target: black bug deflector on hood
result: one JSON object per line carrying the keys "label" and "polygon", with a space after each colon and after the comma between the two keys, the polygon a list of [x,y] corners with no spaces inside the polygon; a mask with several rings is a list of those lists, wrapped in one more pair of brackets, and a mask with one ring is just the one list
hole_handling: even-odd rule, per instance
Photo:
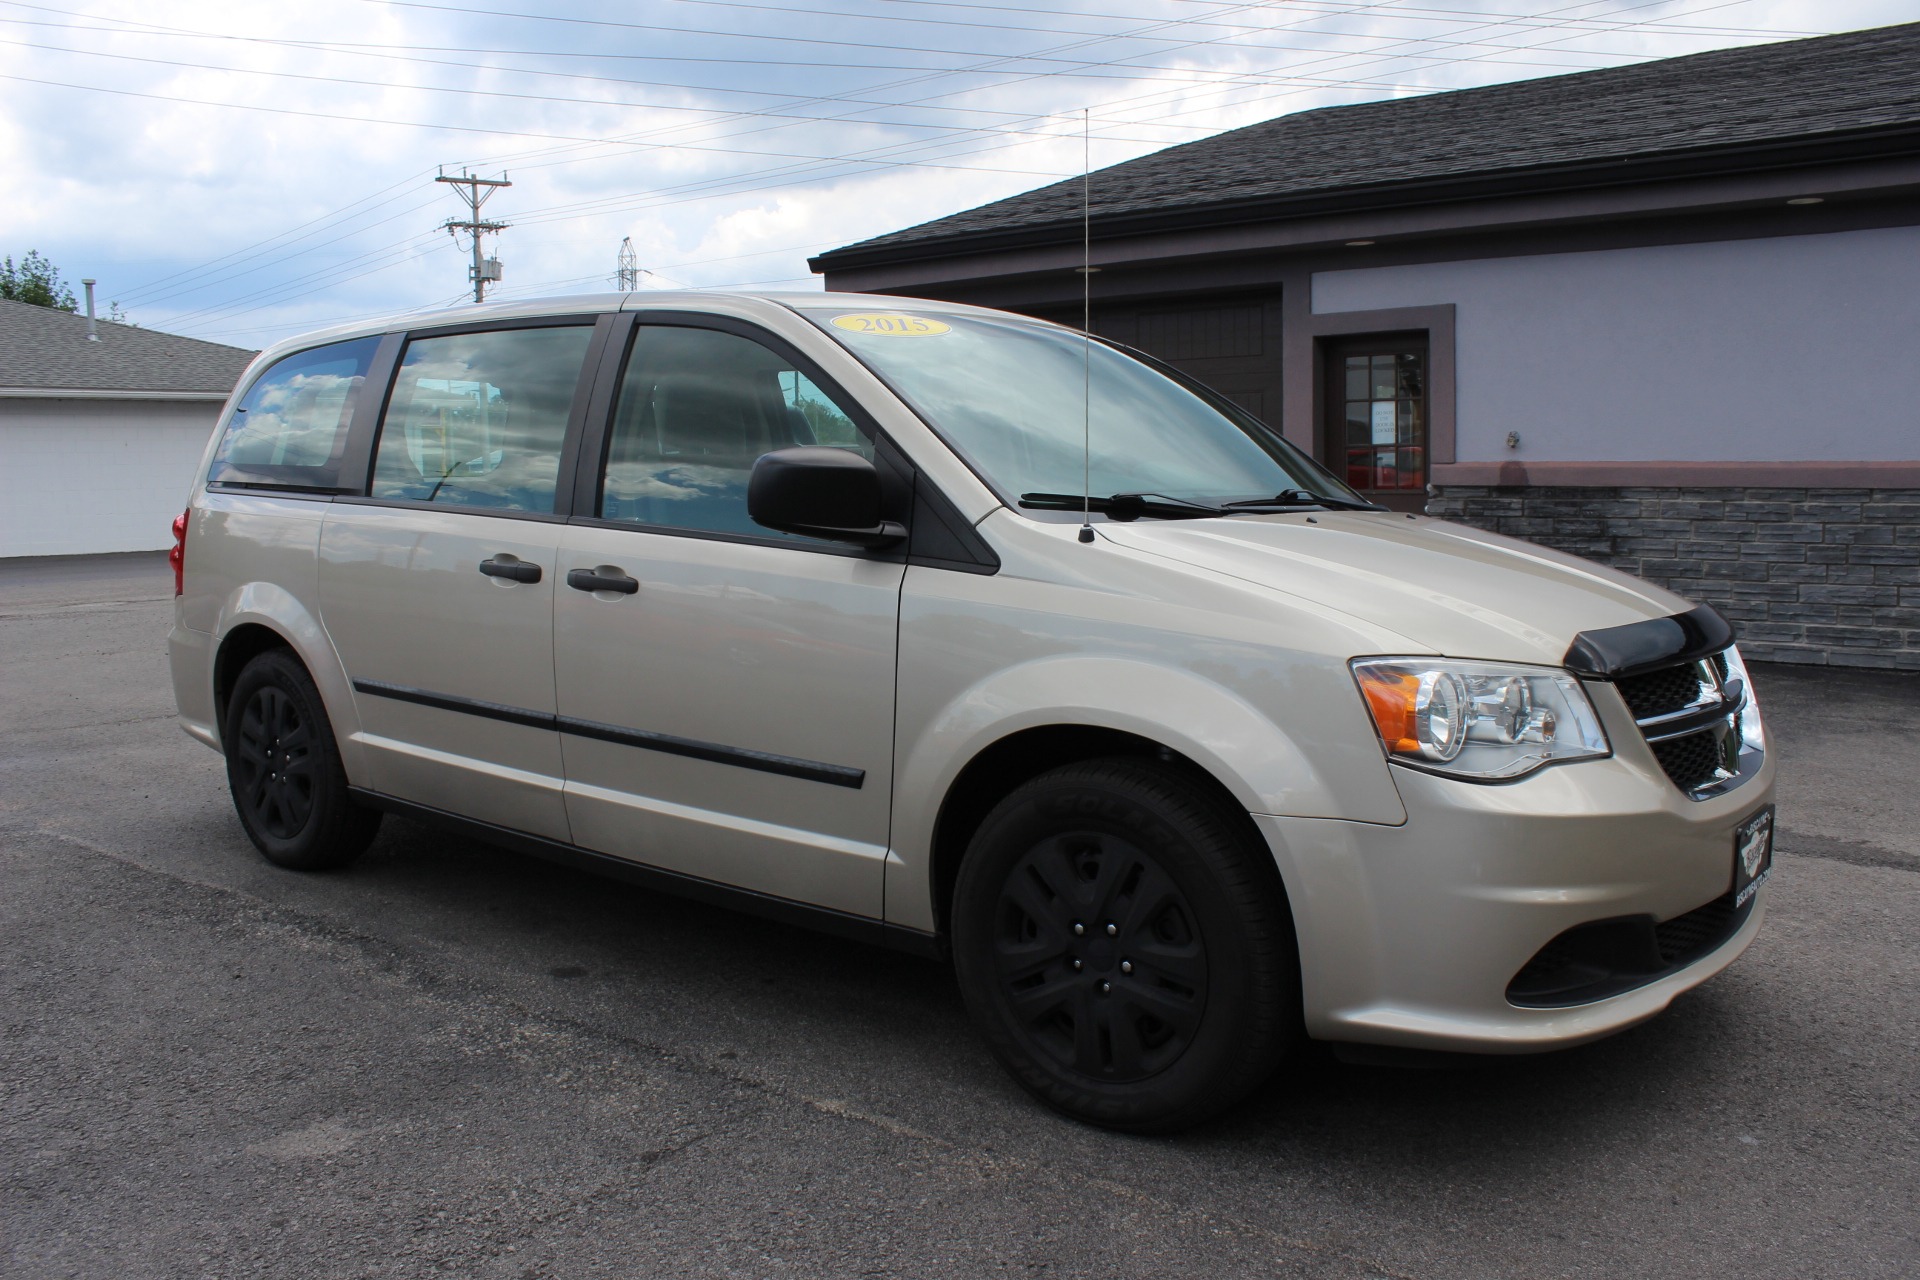
{"label": "black bug deflector on hood", "polygon": [[1580,677],[1616,680],[1706,658],[1727,648],[1735,641],[1733,626],[1711,606],[1701,605],[1685,613],[1608,628],[1581,632],[1574,639],[1565,657],[1565,666]]}

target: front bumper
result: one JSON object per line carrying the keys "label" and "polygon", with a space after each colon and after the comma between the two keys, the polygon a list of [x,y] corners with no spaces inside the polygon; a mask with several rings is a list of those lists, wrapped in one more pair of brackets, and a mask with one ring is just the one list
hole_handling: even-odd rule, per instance
{"label": "front bumper", "polygon": [[1764,887],[1733,934],[1680,969],[1604,999],[1561,1007],[1520,1007],[1507,999],[1508,984],[1553,938],[1578,925],[1636,915],[1667,922],[1723,897],[1733,884],[1734,828],[1773,799],[1772,760],[1730,793],[1691,801],[1667,780],[1643,743],[1615,737],[1615,757],[1553,767],[1504,787],[1477,785],[1395,768],[1408,819],[1402,826],[1256,815],[1287,884],[1299,936],[1306,1026],[1317,1039],[1496,1054],[1539,1051],[1596,1039],[1652,1017],[1676,996],[1726,968],[1756,936],[1769,892]]}

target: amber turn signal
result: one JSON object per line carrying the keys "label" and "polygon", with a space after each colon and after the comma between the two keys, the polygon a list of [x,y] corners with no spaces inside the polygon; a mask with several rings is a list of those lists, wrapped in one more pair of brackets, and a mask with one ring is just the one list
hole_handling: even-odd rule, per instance
{"label": "amber turn signal", "polygon": [[1381,739],[1391,754],[1418,755],[1419,749],[1414,718],[1421,681],[1416,674],[1382,667],[1359,667],[1355,673]]}

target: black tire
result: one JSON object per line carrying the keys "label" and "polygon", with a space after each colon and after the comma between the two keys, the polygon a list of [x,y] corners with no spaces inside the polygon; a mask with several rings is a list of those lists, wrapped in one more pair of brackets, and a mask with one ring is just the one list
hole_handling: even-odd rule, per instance
{"label": "black tire", "polygon": [[382,814],[353,802],[324,704],[310,674],[290,650],[273,649],[254,657],[240,673],[229,696],[223,734],[229,785],[238,816],[250,839],[266,858],[280,866],[298,870],[325,870],[346,866],[362,853],[377,833]]}
{"label": "black tire", "polygon": [[1147,760],[1107,759],[1066,766],[1029,781],[996,805],[975,834],[958,875],[952,914],[953,953],[962,993],[992,1052],[1023,1087],[1044,1103],[1078,1120],[1131,1132],[1167,1132],[1188,1127],[1237,1103],[1269,1077],[1301,1037],[1297,948],[1290,912],[1270,855],[1220,801],[1177,769]]}

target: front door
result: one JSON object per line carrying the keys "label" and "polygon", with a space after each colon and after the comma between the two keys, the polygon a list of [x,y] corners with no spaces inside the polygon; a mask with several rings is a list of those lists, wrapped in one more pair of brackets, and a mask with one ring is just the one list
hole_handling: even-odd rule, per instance
{"label": "front door", "polygon": [[1327,409],[1327,466],[1368,499],[1397,510],[1420,512],[1425,508],[1428,473],[1428,407],[1427,346],[1423,338],[1391,336],[1371,339],[1345,339],[1328,346],[1324,386]]}
{"label": "front door", "polygon": [[353,684],[372,788],[383,793],[558,840],[568,838],[554,697],[552,628],[558,541],[557,480],[593,325],[575,324],[417,337],[406,346],[384,416],[368,496],[331,503],[321,534],[319,585],[322,618]]}
{"label": "front door", "polygon": [[555,669],[569,820],[576,844],[715,882],[879,918],[889,826],[895,647],[903,561],[762,529],[746,516],[746,487],[752,464],[761,453],[795,444],[822,444],[875,453],[848,399],[799,356],[742,330],[644,323],[637,325],[605,443],[593,504],[562,532],[555,614]]}

